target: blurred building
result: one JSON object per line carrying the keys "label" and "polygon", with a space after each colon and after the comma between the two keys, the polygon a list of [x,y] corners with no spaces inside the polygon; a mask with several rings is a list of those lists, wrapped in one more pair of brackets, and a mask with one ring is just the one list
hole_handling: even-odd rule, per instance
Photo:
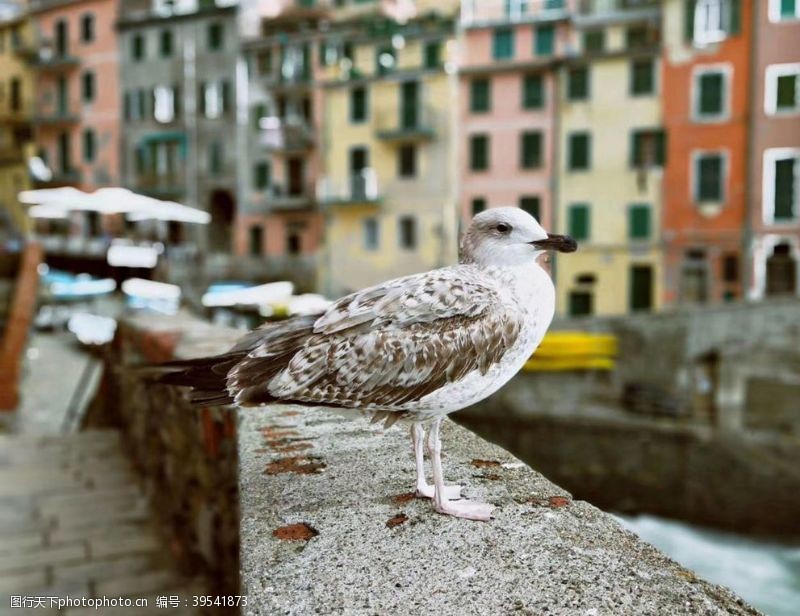
{"label": "blurred building", "polygon": [[665,0],[664,5],[664,114],[668,134],[667,165],[665,170],[663,227],[666,271],[664,299],[670,304],[727,301],[742,297],[745,215],[748,196],[746,189],[748,158],[747,139],[751,78],[750,62],[753,27],[753,3],[736,0],[693,0]]}
{"label": "blurred building", "polygon": [[247,79],[239,91],[243,119],[239,122],[238,207],[235,234],[235,253],[240,264],[247,267],[251,277],[289,278],[306,290],[315,289],[323,220],[316,195],[316,185],[320,176],[322,92],[318,81],[323,52],[320,25],[329,13],[324,3],[270,1],[241,3],[239,27]]}
{"label": "blurred building", "polygon": [[753,235],[747,240],[752,255],[749,294],[753,298],[786,294],[797,295],[800,290],[800,141],[800,1],[761,0],[752,19],[755,25],[751,91],[752,101],[749,153],[749,217]]}
{"label": "blurred building", "polygon": [[28,160],[32,153],[31,110],[33,106],[33,76],[31,62],[35,55],[31,24],[22,2],[0,2],[0,242],[16,237],[23,236],[29,231],[29,219],[17,198],[19,191],[30,188],[28,166]]}
{"label": "blurred building", "polygon": [[325,214],[325,246],[322,251],[322,291],[334,296],[390,278],[453,263],[457,250],[457,81],[454,44],[457,2],[399,1],[382,3],[342,2],[331,9],[329,29],[324,33],[324,61],[319,74],[322,91],[321,126],[321,159],[324,172],[317,194]]}
{"label": "blurred building", "polygon": [[[210,226],[186,230],[177,224],[171,226],[171,242],[176,243],[188,239],[198,246],[205,257],[203,274],[212,278],[217,274],[224,275],[233,243],[233,224],[236,214],[236,175],[237,163],[236,116],[237,57],[239,50],[235,2],[217,0],[126,0],[121,3],[117,24],[121,82],[122,154],[123,184],[134,191],[161,199],[174,200],[209,212],[212,217]],[[193,233],[189,239],[181,236],[186,232]]]}
{"label": "blurred building", "polygon": [[662,174],[665,163],[665,138],[662,117],[661,94],[665,90],[661,77],[660,46],[661,10],[658,1],[628,2],[598,0],[577,2],[573,15],[569,59],[560,67],[557,169],[557,227],[575,237],[581,246],[580,252],[557,260],[557,305],[570,315],[607,314],[652,310],[660,306],[661,254],[659,244],[659,224],[662,208]]}

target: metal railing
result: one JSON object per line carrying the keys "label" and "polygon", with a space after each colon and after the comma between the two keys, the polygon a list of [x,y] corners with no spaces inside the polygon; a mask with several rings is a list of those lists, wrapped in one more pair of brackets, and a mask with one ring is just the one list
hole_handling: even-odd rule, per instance
{"label": "metal railing", "polygon": [[375,125],[376,137],[383,139],[405,139],[414,137],[431,139],[435,134],[435,115],[432,108],[424,105],[417,105],[403,108],[383,109],[376,114]]}
{"label": "metal railing", "polygon": [[259,143],[264,148],[273,151],[302,151],[313,147],[314,142],[313,131],[302,116],[290,116],[286,118],[282,118],[275,116],[262,117],[259,123],[260,127]]}
{"label": "metal railing", "polygon": [[332,204],[340,204],[371,203],[376,202],[380,199],[377,174],[373,168],[365,168],[350,175],[350,177],[342,180],[325,177],[318,183],[318,199],[321,203]]}
{"label": "metal railing", "polygon": [[565,15],[568,11],[566,0],[462,0],[460,22],[465,26],[492,23],[532,21],[538,19],[552,19]]}

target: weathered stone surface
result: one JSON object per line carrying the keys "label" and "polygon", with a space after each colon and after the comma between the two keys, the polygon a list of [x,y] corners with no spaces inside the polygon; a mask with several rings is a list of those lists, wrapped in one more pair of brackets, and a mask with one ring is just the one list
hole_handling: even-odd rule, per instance
{"label": "weathered stone surface", "polygon": [[[448,422],[444,430],[445,470],[448,480],[465,484],[467,496],[496,504],[495,519],[485,524],[436,515],[427,500],[400,498],[412,488],[414,463],[406,430],[396,427],[384,433],[360,420],[350,420],[307,409],[288,416],[280,408],[240,411],[242,582],[249,601],[244,614],[308,614],[312,613],[395,614],[439,613],[444,614],[757,614],[728,590],[702,581],[624,529],[608,515],[584,502],[579,502],[503,450]],[[267,465],[286,455],[265,445],[264,426],[297,431],[298,437],[314,445],[306,453],[326,463],[323,471],[315,474],[265,473]],[[316,530],[299,540],[287,540],[273,530],[300,523]],[[400,514],[407,517],[402,524],[386,525]],[[500,463],[475,466],[474,460]]]}

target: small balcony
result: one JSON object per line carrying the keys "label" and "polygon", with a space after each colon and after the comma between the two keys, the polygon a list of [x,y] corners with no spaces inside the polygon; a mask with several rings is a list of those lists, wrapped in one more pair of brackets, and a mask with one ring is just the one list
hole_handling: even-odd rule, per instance
{"label": "small balcony", "polygon": [[259,142],[262,147],[270,152],[286,154],[292,154],[306,152],[314,147],[313,131],[301,116],[293,116],[283,119],[276,116],[263,117],[260,122],[261,130],[259,137]]}
{"label": "small balcony", "polygon": [[460,21],[464,27],[481,26],[492,24],[513,23],[524,23],[542,20],[553,20],[566,17],[568,13],[566,0],[462,0]]}
{"label": "small balcony", "polygon": [[32,119],[32,123],[42,126],[61,126],[78,123],[80,119],[78,114],[72,113],[66,110],[56,110],[52,112],[40,112],[35,114]]}
{"label": "small balcony", "polygon": [[660,13],[660,2],[656,0],[578,0],[576,21],[588,25],[595,23],[602,23],[618,21],[630,21],[653,17],[657,17]]}
{"label": "small balcony", "polygon": [[380,198],[377,174],[373,168],[365,168],[357,172],[353,172],[349,178],[341,180],[327,177],[319,181],[317,198],[320,203],[331,206],[336,205],[372,205],[380,202]]}
{"label": "small balcony", "polygon": [[284,186],[276,184],[272,184],[266,192],[265,197],[265,201],[266,209],[273,211],[299,211],[312,209],[315,203],[315,198],[312,186],[302,186],[287,190]]}
{"label": "small balcony", "polygon": [[176,199],[184,195],[186,191],[186,184],[184,176],[178,173],[156,174],[158,173],[146,173],[137,175],[135,182],[137,192],[145,195],[163,199]]}
{"label": "small balcony", "polygon": [[375,132],[377,138],[386,141],[400,143],[427,141],[435,138],[435,127],[433,110],[426,106],[415,106],[397,110],[383,110],[376,115]]}
{"label": "small balcony", "polygon": [[60,72],[74,69],[80,65],[80,58],[67,54],[55,54],[48,48],[41,48],[32,60],[34,65],[40,72]]}

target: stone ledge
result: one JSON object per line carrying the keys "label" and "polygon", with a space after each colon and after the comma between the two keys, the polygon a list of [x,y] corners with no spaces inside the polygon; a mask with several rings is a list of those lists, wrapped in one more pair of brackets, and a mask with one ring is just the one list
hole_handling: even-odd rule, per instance
{"label": "stone ledge", "polygon": [[406,431],[399,425],[385,432],[359,418],[352,420],[316,410],[276,408],[239,411],[241,581],[248,603],[243,614],[499,614],[758,614],[727,589],[706,583],[621,527],[613,518],[587,503],[572,500],[568,494],[506,452],[449,421],[443,432],[446,477],[467,485],[466,495],[496,504],[495,517],[489,524],[455,519],[434,514],[428,501],[408,497],[415,465]]}

